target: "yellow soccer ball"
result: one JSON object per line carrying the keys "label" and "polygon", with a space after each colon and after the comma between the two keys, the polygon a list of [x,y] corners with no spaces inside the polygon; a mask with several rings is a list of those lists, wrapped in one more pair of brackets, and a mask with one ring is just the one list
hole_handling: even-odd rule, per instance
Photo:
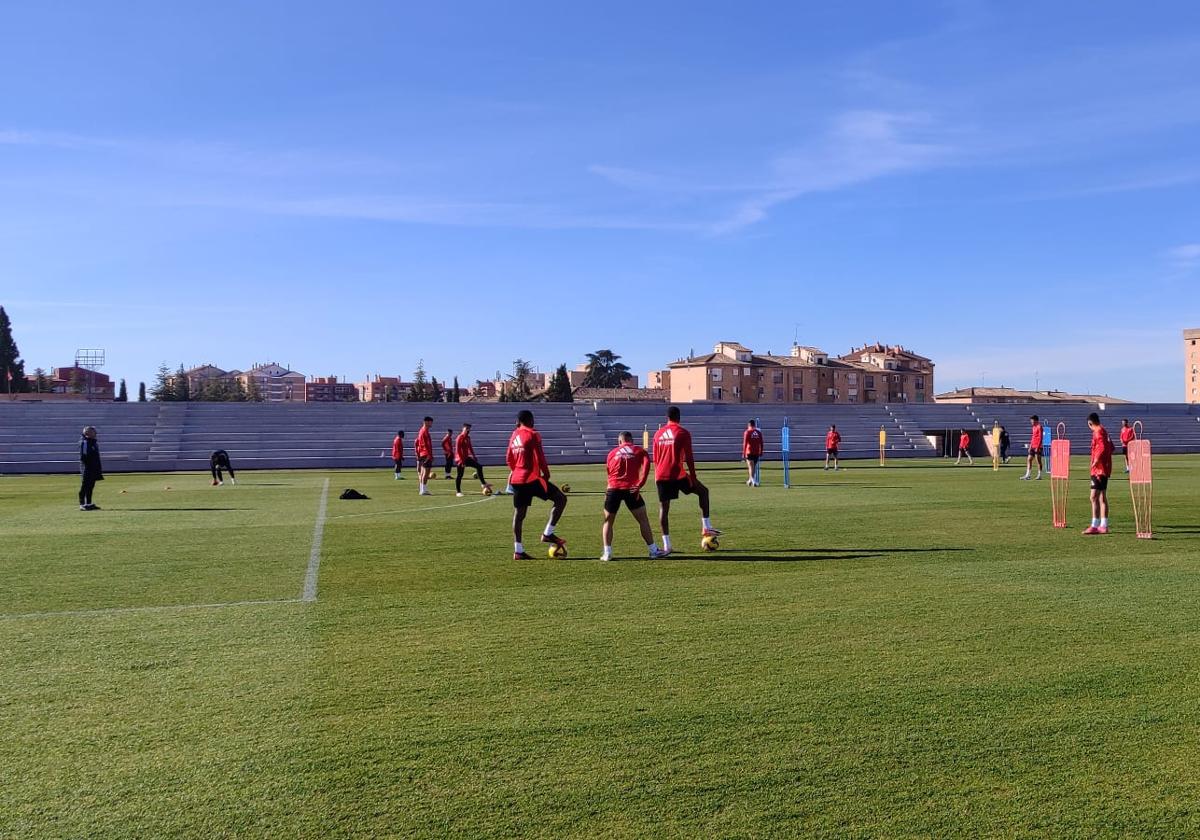
{"label": "yellow soccer ball", "polygon": [[713,552],[718,549],[720,544],[717,538],[713,536],[706,536],[702,538],[700,545],[703,551],[709,552]]}
{"label": "yellow soccer ball", "polygon": [[560,490],[565,494],[570,493],[571,491],[571,485],[565,483],[560,486]]}
{"label": "yellow soccer ball", "polygon": [[561,545],[552,545],[547,552],[550,559],[562,559],[567,557],[568,553],[566,547]]}
{"label": "yellow soccer ball", "polygon": [[488,484],[484,485],[481,491],[483,496],[490,496],[493,494],[493,490],[492,485]]}

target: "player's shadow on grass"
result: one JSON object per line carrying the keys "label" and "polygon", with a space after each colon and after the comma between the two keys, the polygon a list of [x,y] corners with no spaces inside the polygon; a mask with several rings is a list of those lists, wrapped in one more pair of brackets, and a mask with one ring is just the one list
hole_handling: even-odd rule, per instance
{"label": "player's shadow on grass", "polygon": [[184,512],[207,511],[221,512],[230,511],[249,511],[254,510],[249,508],[215,507],[144,507],[142,508],[113,508],[114,511],[121,511],[128,512],[132,511],[141,512]]}
{"label": "player's shadow on grass", "polygon": [[928,547],[926,548],[814,548],[757,550],[745,549],[723,549],[718,554],[702,556],[702,559],[719,561],[724,560],[732,562],[804,562],[879,558],[898,553],[967,552],[975,550],[967,547]]}

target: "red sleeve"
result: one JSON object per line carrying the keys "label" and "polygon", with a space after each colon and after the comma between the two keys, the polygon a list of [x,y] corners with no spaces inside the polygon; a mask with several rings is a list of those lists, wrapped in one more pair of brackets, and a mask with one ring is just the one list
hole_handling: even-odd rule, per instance
{"label": "red sleeve", "polygon": [[643,488],[648,479],[651,468],[651,459],[648,452],[644,450],[642,452],[642,467],[639,478],[638,488]]}
{"label": "red sleeve", "polygon": [[512,472],[516,467],[516,459],[512,444],[512,440],[510,437],[510,443],[506,453],[506,464]]}
{"label": "red sleeve", "polygon": [[743,435],[742,450],[744,455],[749,453],[751,448],[751,432],[748,428]]}

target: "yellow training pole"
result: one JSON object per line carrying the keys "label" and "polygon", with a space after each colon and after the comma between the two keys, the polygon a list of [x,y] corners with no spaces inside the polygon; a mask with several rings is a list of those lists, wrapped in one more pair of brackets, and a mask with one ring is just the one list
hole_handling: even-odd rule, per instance
{"label": "yellow training pole", "polygon": [[887,433],[883,425],[881,425],[879,436],[880,458],[880,465],[881,467],[885,466],[886,460],[886,447]]}

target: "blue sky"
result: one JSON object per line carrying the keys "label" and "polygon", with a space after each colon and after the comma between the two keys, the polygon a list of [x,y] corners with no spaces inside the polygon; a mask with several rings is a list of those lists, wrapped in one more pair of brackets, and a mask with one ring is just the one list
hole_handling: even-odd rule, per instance
{"label": "blue sky", "polygon": [[312,375],[410,374],[420,357],[435,376],[474,381],[525,357],[545,369],[611,346],[639,373],[726,338],[782,353],[795,337],[837,353],[871,340],[903,343],[936,360],[938,390],[977,384],[1071,388],[1148,400],[1182,399],[1181,328],[1200,325],[1200,4],[1190,2],[668,3],[296,3],[9,3],[0,14],[0,292],[28,367],[68,364],[76,347],[106,347],[112,375],[148,381],[160,360],[238,367],[273,359]]}

